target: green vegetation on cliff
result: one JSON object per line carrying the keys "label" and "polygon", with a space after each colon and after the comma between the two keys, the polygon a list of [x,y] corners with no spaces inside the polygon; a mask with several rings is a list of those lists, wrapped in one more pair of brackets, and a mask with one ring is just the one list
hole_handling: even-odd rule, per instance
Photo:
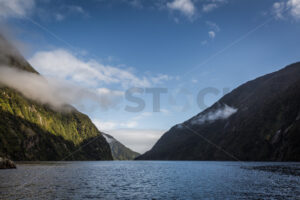
{"label": "green vegetation on cliff", "polygon": [[[53,109],[47,105],[43,105],[37,102],[28,99],[14,89],[9,88],[0,85],[0,155],[7,157],[14,160],[111,160],[112,157],[109,145],[106,141],[102,134],[95,126],[87,116],[79,112],[73,107],[66,105],[64,111],[58,111]],[[12,48],[4,38],[0,36],[0,67],[5,66],[13,67],[33,73],[37,73],[15,50],[11,50]]]}

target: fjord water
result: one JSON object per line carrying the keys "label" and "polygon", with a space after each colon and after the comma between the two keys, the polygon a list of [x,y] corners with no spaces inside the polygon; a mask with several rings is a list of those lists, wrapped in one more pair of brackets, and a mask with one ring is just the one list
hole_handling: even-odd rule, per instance
{"label": "fjord water", "polygon": [[145,161],[100,161],[98,162],[52,162],[18,163],[17,170],[4,170],[0,171],[0,199],[295,199],[300,198],[300,178],[299,174],[287,173],[280,173],[269,170],[257,170],[252,167],[272,166],[276,169],[284,168],[299,169],[300,163],[275,163],[253,162],[209,162]]}

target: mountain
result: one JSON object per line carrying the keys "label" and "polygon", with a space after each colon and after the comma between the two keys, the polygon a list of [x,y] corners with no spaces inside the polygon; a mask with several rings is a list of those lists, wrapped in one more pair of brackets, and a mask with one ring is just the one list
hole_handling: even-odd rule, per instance
{"label": "mountain", "polygon": [[181,124],[174,126],[161,137],[151,150],[137,158],[139,160],[232,160],[255,161],[300,161],[300,63],[295,63],[273,73],[268,74],[243,84],[226,95],[213,105],[202,112]]}
{"label": "mountain", "polygon": [[[0,156],[9,158],[16,161],[21,160],[112,160],[111,149],[100,131],[95,126],[88,117],[69,105],[64,106],[68,109],[60,111],[54,109],[48,105],[40,103],[24,97],[22,94],[15,90],[2,85],[0,88]],[[0,68],[4,66],[26,71],[35,74],[39,74],[17,51],[3,36],[0,36]]]}
{"label": "mountain", "polygon": [[103,135],[108,143],[109,143],[114,160],[134,160],[137,156],[141,155],[138,153],[133,151],[125,146],[113,137],[112,136],[107,134],[103,134]]}

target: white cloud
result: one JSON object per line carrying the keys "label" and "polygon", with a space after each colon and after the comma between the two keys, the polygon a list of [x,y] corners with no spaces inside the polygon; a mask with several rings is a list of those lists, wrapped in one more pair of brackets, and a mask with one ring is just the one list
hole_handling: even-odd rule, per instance
{"label": "white cloud", "polygon": [[[212,29],[208,32],[208,36],[212,41],[216,36],[217,32],[219,32],[221,30],[219,26],[216,23],[209,21],[204,22],[206,23],[206,25],[210,28],[208,29]],[[208,40],[205,40],[201,42],[202,45],[206,45],[208,42]]]}
{"label": "white cloud", "polygon": [[196,10],[194,3],[190,0],[174,0],[173,2],[169,2],[167,3],[167,7],[172,10],[176,10],[179,11],[185,15],[189,17],[193,16],[195,14]]}
{"label": "white cloud", "polygon": [[133,73],[131,69],[121,68],[103,64],[94,60],[87,60],[81,59],[77,57],[70,52],[64,49],[58,49],[50,51],[41,51],[37,52],[29,59],[29,63],[35,68],[42,74],[48,77],[56,77],[73,82],[75,84],[80,84],[85,86],[96,87],[102,87],[105,85],[113,84],[122,86],[123,88],[134,87],[149,87],[155,84],[161,84],[166,81],[169,81],[173,79],[171,76],[164,74],[159,74],[155,76],[145,76],[139,77]]}
{"label": "white cloud", "polygon": [[62,79],[69,80],[73,82],[89,86],[97,86],[105,84],[119,84],[125,87],[133,86],[136,87],[149,87],[152,83],[145,77],[139,78],[128,70],[115,67],[111,66],[107,66],[100,63],[94,60],[89,60],[87,61],[81,60],[73,55],[69,52],[63,49],[59,49],[51,51],[41,51],[34,54],[32,58],[29,59],[30,64],[40,72],[44,75],[52,77],[58,77]]}
{"label": "white cloud", "polygon": [[129,128],[136,128],[138,126],[138,122],[136,121],[127,121],[129,122],[122,123],[121,122],[120,127]]}
{"label": "white cloud", "polygon": [[209,4],[207,4],[203,5],[203,6],[202,10],[205,12],[209,12],[217,8],[218,7],[217,4],[213,3]]}
{"label": "white cloud", "polygon": [[80,16],[87,17],[89,16],[88,12],[85,11],[81,6],[75,5],[63,5],[65,6],[61,6],[58,13],[55,13],[54,16],[57,21],[61,21],[65,19],[70,16]]}
{"label": "white cloud", "polygon": [[273,11],[276,18],[281,19],[283,18],[283,12],[285,8],[285,3],[283,2],[275,2],[273,5]]}
{"label": "white cloud", "polygon": [[202,114],[199,115],[194,118],[193,119],[191,123],[194,124],[202,124],[206,122],[212,122],[216,120],[223,119],[225,119],[229,117],[233,114],[237,112],[237,109],[229,106],[225,104],[224,103],[223,107],[216,109],[218,110],[209,111],[208,113]]}
{"label": "white cloud", "polygon": [[218,8],[224,4],[227,3],[227,0],[208,0],[208,3],[204,4],[202,7],[202,11],[205,12],[210,12]]}
{"label": "white cloud", "polygon": [[97,119],[92,119],[93,123],[96,125],[99,130],[104,131],[108,131],[113,130],[119,128],[136,128],[138,126],[138,122],[136,121],[120,122],[120,123],[113,121],[104,121]]}
{"label": "white cloud", "polygon": [[98,119],[93,119],[94,124],[99,128],[99,130],[105,131],[109,131],[113,129],[128,128],[137,128],[139,124],[139,121],[147,117],[152,116],[152,113],[150,112],[144,112],[136,116],[129,119],[130,120],[120,122],[112,121],[105,121]]}
{"label": "white cloud", "polygon": [[154,84],[160,84],[164,82],[164,81],[168,81],[174,79],[170,76],[165,74],[160,74],[158,75],[151,78],[151,79]]}
{"label": "white cloud", "polygon": [[61,20],[65,19],[65,16],[61,15],[63,14],[58,13],[54,15],[56,20],[59,21],[63,21]]}
{"label": "white cloud", "polygon": [[206,21],[206,25],[213,30],[217,32],[219,32],[221,30],[219,26],[215,23],[210,21]]}
{"label": "white cloud", "polygon": [[107,122],[99,120],[95,119],[92,120],[96,127],[101,131],[109,130],[114,129],[119,125],[116,122],[106,121]]}
{"label": "white cloud", "polygon": [[119,141],[131,149],[140,153],[144,153],[152,148],[153,146],[162,135],[165,131],[165,130],[145,129],[116,129],[114,130],[110,130],[105,133],[107,133],[111,135]]}
{"label": "white cloud", "polygon": [[170,113],[170,111],[166,109],[160,109],[160,112],[165,115],[169,115]]}
{"label": "white cloud", "polygon": [[53,105],[54,107],[58,107],[62,106],[65,102],[64,98],[59,95],[55,83],[47,80],[41,76],[37,74],[18,70],[12,67],[0,66],[0,81],[1,85],[4,85],[13,88],[22,93],[26,97],[39,102]]}
{"label": "white cloud", "polygon": [[22,18],[27,16],[31,12],[35,5],[35,1],[33,0],[0,0],[0,18],[7,18],[11,17]]}
{"label": "white cloud", "polygon": [[274,3],[272,7],[272,11],[276,18],[279,19],[284,19],[285,17],[285,15],[289,15],[293,17],[294,19],[299,20],[300,18],[300,0],[288,0],[287,2],[283,1],[279,1]]}
{"label": "white cloud", "polygon": [[86,100],[93,102],[90,106],[96,105],[96,106],[106,110],[110,108],[116,107],[121,101],[122,93],[118,91],[115,91],[104,88],[100,88],[97,90],[91,90],[87,88],[77,86],[69,82],[51,78],[47,79],[37,74],[19,70],[11,67],[0,66],[0,82],[1,84],[15,89],[21,93],[26,97],[35,101],[39,102],[43,104],[47,104],[51,106],[56,109],[61,109],[65,108],[65,104],[71,104],[83,109],[86,107]]}
{"label": "white cloud", "polygon": [[116,96],[120,96],[124,95],[124,92],[122,91],[115,90],[111,90],[107,88],[98,88],[97,91],[100,95]]}
{"label": "white cloud", "polygon": [[209,38],[214,39],[216,37],[216,33],[214,31],[210,31],[208,32]]}
{"label": "white cloud", "polygon": [[109,108],[114,107],[114,108],[118,106],[116,105],[119,105],[123,99],[124,95],[124,92],[122,91],[117,90],[113,90],[106,88],[105,88],[101,87],[103,88],[98,88],[94,90],[97,96],[97,101],[100,101],[103,105],[107,105],[105,109],[107,110]]}
{"label": "white cloud", "polygon": [[290,13],[294,18],[299,19],[300,19],[300,0],[289,0],[287,3],[287,5],[290,9]]}

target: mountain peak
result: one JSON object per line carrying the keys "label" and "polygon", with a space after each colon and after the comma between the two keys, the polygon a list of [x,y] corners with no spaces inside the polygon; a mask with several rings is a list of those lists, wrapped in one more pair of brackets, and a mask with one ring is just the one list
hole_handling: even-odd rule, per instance
{"label": "mountain peak", "polygon": [[202,112],[181,124],[175,126],[163,135],[151,150],[137,158],[143,160],[230,160],[234,158],[241,160],[295,161],[300,161],[300,149],[298,144],[300,143],[300,123],[299,119],[300,107],[300,62],[290,65],[278,71],[265,75],[243,84],[226,95],[213,105]]}
{"label": "mountain peak", "polygon": [[30,72],[39,74],[38,73],[24,58],[20,53],[4,36],[0,34],[0,60],[1,66],[12,67],[13,67]]}

